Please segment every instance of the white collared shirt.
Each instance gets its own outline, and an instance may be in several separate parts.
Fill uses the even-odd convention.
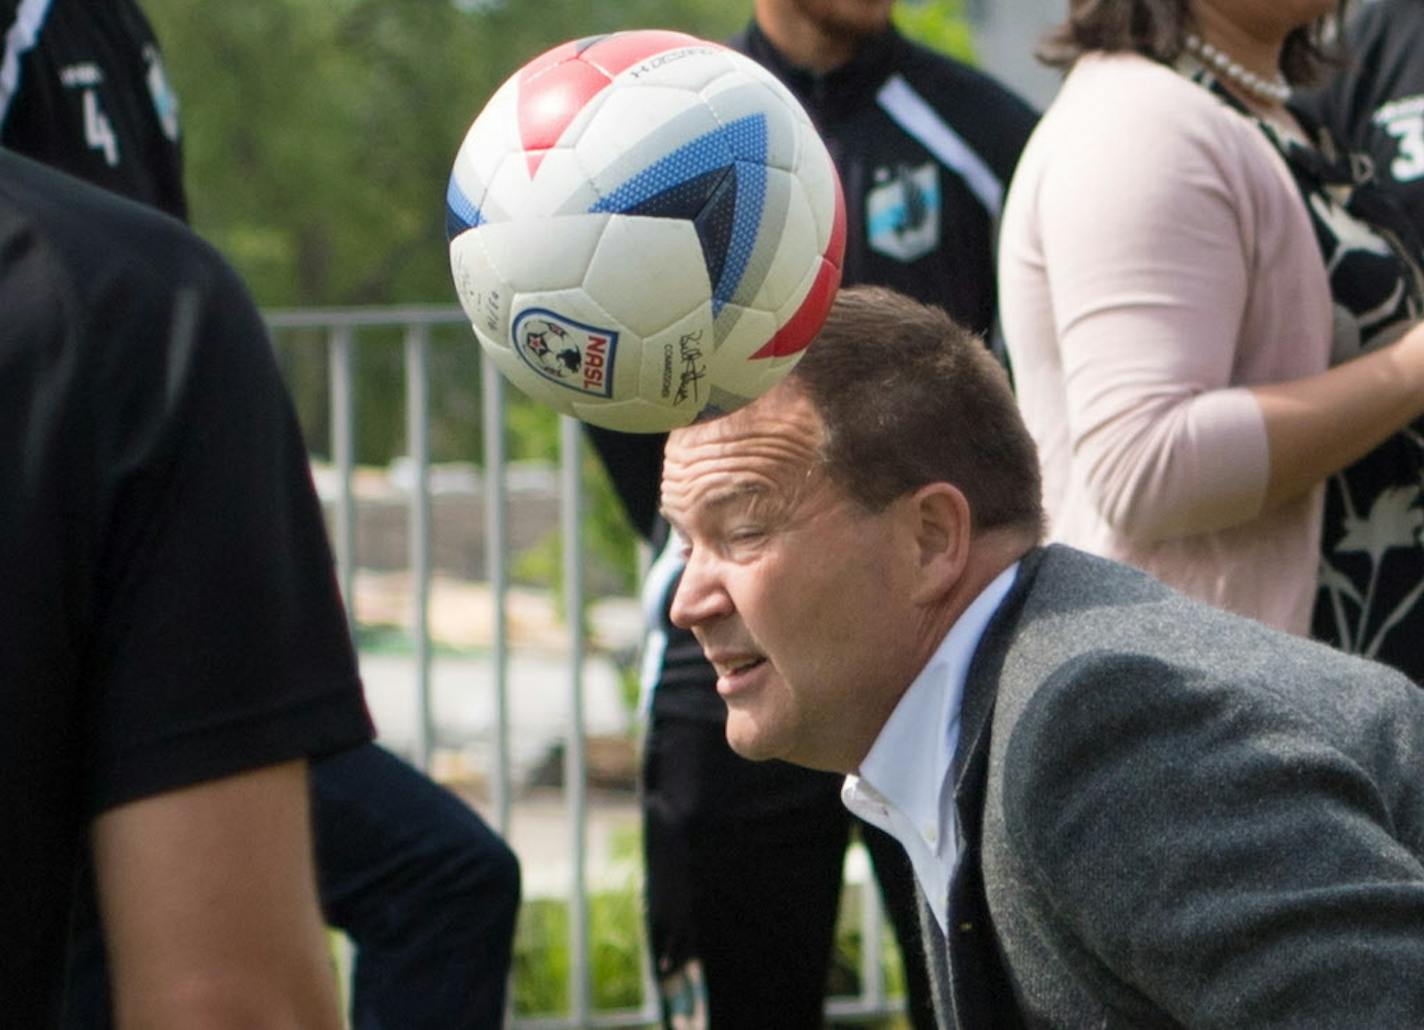
[[[949,781],[960,730],[960,711],[969,664],[984,632],[1013,583],[1019,566],[1016,561],[997,576],[965,610],[897,704],[857,772],[847,776],[841,791],[843,804],[854,814],[896,838],[909,855],[917,880],[942,931],[948,932],[948,885],[958,856],[952,786]]]

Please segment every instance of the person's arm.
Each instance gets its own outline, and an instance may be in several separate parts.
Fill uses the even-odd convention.
[[[1314,376],[1250,389],[1265,421],[1271,466],[1262,509],[1270,508],[1302,494],[1324,478],[1357,461],[1424,412],[1424,323],[1416,323],[1400,341]]]
[[[93,827],[93,847],[100,906],[112,962],[117,1026],[181,1030],[261,1027],[298,1030],[340,1027],[336,985],[327,950],[314,879],[305,763],[297,760],[133,801],[99,815]]]
[[[1055,156],[1037,203],[1063,374],[1070,445],[1093,502],[1105,520],[1125,536],[1145,542],[1238,526],[1312,488],[1424,412],[1424,342],[1417,334],[1393,348],[1309,377],[1249,388],[1237,385],[1244,353],[1267,346],[1284,355],[1305,341],[1241,338],[1256,254],[1252,243],[1281,212],[1260,204],[1275,186],[1242,181],[1243,168],[1233,155],[1222,152],[1208,124],[1160,119],[1123,128],[1134,140],[1133,159],[1124,160],[1101,151],[1090,139]],[[1295,269],[1267,268],[1266,274],[1300,276],[1300,305],[1329,319],[1329,297],[1311,293],[1305,261],[1319,261],[1312,253]],[[1321,269],[1318,287],[1328,289]]]

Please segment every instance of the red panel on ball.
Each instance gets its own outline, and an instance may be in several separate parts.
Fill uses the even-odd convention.
[[[752,360],[787,356],[798,353],[811,343],[824,322],[836,294],[841,278],[841,269],[823,257],[815,280],[803,303],[795,313],[767,344],[750,356]]]
[[[521,70],[519,79],[518,122],[522,146],[526,153],[529,174],[532,179],[547,151],[553,148],[580,111],[619,74],[643,60],[668,50],[690,46],[708,46],[705,42],[687,34],[666,30],[642,30],[615,34],[561,44],[532,61]]]
[[[807,296],[795,313],[767,344],[750,356],[752,360],[773,357],[782,357],[797,353],[809,345],[823,324],[833,302],[841,279],[846,234],[844,197],[837,177],[835,185],[835,207],[830,236],[815,279]]]
[[[609,79],[604,73],[578,59],[569,59],[544,68],[536,74],[521,78],[517,106],[517,116],[522,147],[527,153],[529,175],[533,177],[547,150],[553,148],[569,125],[588,101],[609,85]]]

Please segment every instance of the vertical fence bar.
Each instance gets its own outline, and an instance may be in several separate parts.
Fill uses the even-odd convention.
[[[866,873],[861,886],[861,1001],[873,1011],[882,1011],[886,1005],[886,988],[884,970],[884,961],[882,908],[878,883],[869,859],[869,850],[865,848]]]
[[[481,352],[481,373],[484,467],[483,484],[486,522],[485,533],[486,569],[490,586],[493,617],[492,678],[494,687],[495,717],[492,802],[496,827],[502,836],[508,837],[511,814],[508,675],[508,623],[506,602],[509,584],[507,553],[508,549],[506,468],[505,399],[504,380],[491,358]]]
[[[414,652],[419,704],[414,762],[420,768],[429,772],[434,738],[434,721],[430,685],[430,649],[428,604],[430,580],[429,416],[428,376],[429,368],[429,330],[426,324],[407,325],[404,339],[407,404],[407,443],[413,479],[409,504],[409,561],[411,581],[411,633]]]
[[[578,421],[560,416],[561,530],[566,623],[569,635],[570,709],[569,728],[564,757],[564,777],[572,838],[571,847],[573,861],[570,909],[570,983],[571,1015],[575,1026],[587,1026],[590,1010],[586,885],[587,809],[585,745],[583,719],[583,665],[585,646],[583,627],[582,512],[581,448],[582,436]]]
[[[334,512],[333,546],[337,567],[338,581],[347,610],[348,621],[354,633],[355,617],[354,575],[355,571],[354,432],[354,385],[352,355],[352,327],[338,323],[330,328],[328,334],[328,386],[330,394],[330,410],[329,417],[332,459],[337,474],[339,490]]]

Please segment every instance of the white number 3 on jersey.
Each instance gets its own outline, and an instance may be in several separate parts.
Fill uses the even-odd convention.
[[[111,124],[100,105],[97,90],[87,88],[83,93],[84,129],[86,142],[90,148],[102,151],[109,166],[117,166],[119,159],[118,141]]]
[[[1397,182],[1410,181],[1424,176],[1424,113],[1415,113],[1389,119],[1383,128],[1398,140],[1398,152],[1390,167],[1391,173]]]

